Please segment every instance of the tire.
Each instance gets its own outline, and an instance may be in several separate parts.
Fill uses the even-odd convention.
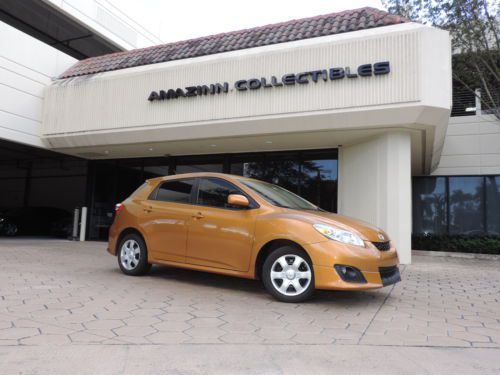
[[[119,267],[124,274],[131,276],[138,276],[145,275],[150,270],[151,266],[148,262],[148,254],[146,245],[142,237],[135,233],[131,233],[124,236],[121,240],[118,247],[118,253],[117,255]]]
[[[284,246],[273,251],[266,259],[264,263],[261,277],[264,285],[268,292],[279,301],[290,303],[304,302],[311,297],[315,290],[314,277],[314,272],[310,258],[303,250],[292,246]]]

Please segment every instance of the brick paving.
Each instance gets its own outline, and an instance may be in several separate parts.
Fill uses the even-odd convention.
[[[500,348],[500,262],[493,261],[415,256],[413,265],[402,267],[402,282],[392,287],[366,292],[317,292],[312,302],[298,304],[283,304],[272,299],[258,282],[198,272],[154,266],[150,275],[137,278],[124,276],[119,270],[116,259],[105,252],[106,243],[94,242],[81,243],[68,241],[0,238],[0,346],[69,346],[79,344],[119,345],[210,344],[239,344],[336,345],[482,348]]]

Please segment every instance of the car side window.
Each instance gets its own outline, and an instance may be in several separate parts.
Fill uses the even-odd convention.
[[[221,179],[213,178],[201,178],[199,182],[198,193],[198,204],[206,206],[221,208],[239,209],[243,209],[243,207],[230,205],[227,202],[229,194],[243,194],[238,188],[229,182]]]
[[[195,179],[186,179],[182,180],[176,180],[163,182],[158,188],[156,193],[155,200],[170,202],[183,203],[190,203],[192,190],[195,183]]]

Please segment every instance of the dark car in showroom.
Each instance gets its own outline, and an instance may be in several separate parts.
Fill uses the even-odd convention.
[[[51,207],[24,207],[20,208],[7,209],[0,212],[0,235],[8,236],[27,235],[55,236],[56,237],[70,237],[72,230],[72,215],[67,211],[59,208]]]

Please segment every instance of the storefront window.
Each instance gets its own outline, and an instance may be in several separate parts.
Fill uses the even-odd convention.
[[[204,156],[189,156],[174,158],[175,166],[175,174],[189,173],[202,172],[207,172],[222,173],[224,170],[223,166],[224,164],[224,157],[216,155],[208,155]]]
[[[168,158],[149,158],[143,160],[143,180],[169,175],[169,162]]]
[[[143,183],[144,181],[142,169],[143,168],[143,164],[142,160],[138,159],[122,159],[117,162],[116,169],[116,174],[117,186],[116,197],[118,201],[122,201],[125,199]]]
[[[419,178],[414,180],[413,189],[413,230],[415,234],[432,234],[436,235],[445,234],[447,229],[447,223],[446,177],[431,177],[429,178]]]
[[[328,211],[333,212],[337,212],[337,165],[338,161],[335,159],[325,159],[323,160],[303,160],[301,167],[301,174],[300,195],[304,198],[318,206]]]
[[[326,151],[307,151],[266,153],[246,155],[236,155],[231,158],[231,173],[254,178],[279,185],[299,195],[329,212],[337,212],[337,154],[335,149]]]
[[[500,235],[500,176],[454,176],[446,177],[417,177],[413,179],[413,234],[418,235],[426,234],[445,235]]]
[[[495,177],[486,177],[486,211],[487,213],[486,218],[487,228],[488,234],[496,235],[500,235],[500,175]]]
[[[300,169],[300,165],[296,154],[268,154],[264,161],[244,163],[243,171],[243,175],[247,177],[251,177],[278,185],[295,193],[299,193]]]
[[[449,227],[450,234],[458,234],[471,235],[482,234],[485,230],[484,225],[483,184],[484,180],[483,177],[449,177],[450,222]]]

